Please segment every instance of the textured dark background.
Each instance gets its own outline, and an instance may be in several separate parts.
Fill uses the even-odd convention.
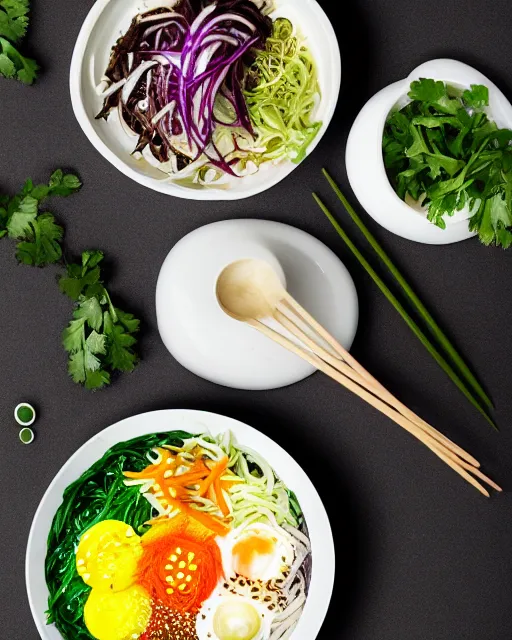
[[[501,432],[496,435],[441,372],[380,293],[351,258],[308,195],[318,189],[336,206],[319,171],[326,164],[345,186],[344,151],[346,136],[359,107],[376,91],[407,74],[420,63],[435,57],[452,56],[480,68],[512,99],[512,6],[509,0],[355,0],[323,2],[335,26],[343,56],[343,87],[334,121],[318,149],[287,180],[265,194],[239,204],[183,202],[146,190],[118,172],[91,147],[74,119],[68,95],[68,71],[72,48],[91,1],[35,0],[28,48],[44,67],[40,80],[31,88],[0,78],[0,191],[14,192],[28,175],[41,182],[56,167],[76,168],[85,183],[80,195],[51,205],[66,228],[66,246],[73,252],[95,247],[105,250],[110,263],[110,286],[116,297],[144,319],[140,348],[144,359],[135,373],[122,377],[108,390],[93,395],[68,380],[59,334],[70,318],[70,302],[56,289],[54,268],[39,270],[15,265],[13,244],[7,238],[0,242],[0,471],[1,486],[0,599],[0,638],[35,640],[37,636],[26,599],[24,580],[24,551],[32,516],[50,480],[76,448],[98,431],[121,418],[152,409],[184,407],[218,411],[250,423],[288,449],[304,467],[322,495],[332,520],[337,550],[337,580],[332,605],[320,638],[360,640],[509,640],[512,636],[512,393],[512,300],[512,253],[481,246],[476,240],[440,247],[411,243],[368,223],[472,365],[492,395]],[[362,313],[353,353],[408,404],[479,457],[507,491],[488,502],[402,430],[318,374],[291,388],[259,394],[222,388],[193,376],[174,361],[159,339],[155,321],[154,290],[160,265],[173,244],[187,233],[208,222],[245,216],[279,220],[311,232],[340,254],[356,280]],[[36,442],[25,449],[18,441],[11,410],[21,400],[33,401],[39,410]]]

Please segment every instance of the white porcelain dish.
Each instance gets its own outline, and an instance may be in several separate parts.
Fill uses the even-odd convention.
[[[120,36],[126,32],[133,17],[139,13],[163,6],[172,6],[176,0],[97,0],[92,7],[80,31],[71,62],[70,81],[71,100],[75,115],[83,131],[97,150],[118,169],[133,180],[156,191],[182,198],[202,200],[237,200],[255,195],[275,185],[292,172],[298,165],[288,161],[275,165],[269,163],[254,175],[233,180],[231,187],[227,190],[209,188],[195,189],[173,183],[167,175],[150,165],[144,160],[136,160],[131,154],[135,146],[134,139],[129,137],[121,127],[95,118],[102,106],[102,100],[97,94],[96,89],[108,64],[111,48]],[[341,63],[338,43],[332,25],[316,0],[276,0],[277,9],[272,17],[287,17],[300,28],[316,61],[321,91],[321,97],[315,116],[323,125],[308,149],[308,154],[312,152],[325,132],[333,115],[339,94],[341,78]]]
[[[462,212],[446,220],[447,227],[444,231],[428,221],[425,212],[411,207],[397,196],[386,175],[382,151],[382,138],[386,118],[397,103],[405,104],[411,81],[421,78],[431,78],[467,88],[472,84],[482,84],[488,87],[490,99],[489,115],[501,127],[512,128],[512,106],[497,86],[476,69],[455,60],[441,59],[430,61],[416,68],[408,77],[385,88],[372,97],[363,108],[353,124],[347,143],[346,157],[347,173],[352,188],[357,198],[366,211],[384,228],[404,238],[427,244],[448,244],[464,240],[476,234],[468,229],[468,212]]]
[[[55,513],[61,503],[65,488],[74,481],[110,448],[117,443],[150,433],[180,430],[196,433],[208,431],[214,435],[231,430],[240,443],[262,453],[280,477],[296,494],[307,522],[312,548],[312,572],[308,598],[298,625],[292,637],[296,640],[314,640],[319,632],[328,608],[333,589],[335,560],[334,545],[328,517],[319,495],[306,474],[288,453],[272,440],[246,424],[220,415],[200,411],[184,410],[164,410],[132,416],[105,429],[85,443],[68,461],[57,474],[44,495],[34,517],[29,536],[26,557],[26,583],[31,612],[42,640],[62,640],[62,636],[54,626],[47,626],[45,616],[48,594],[44,571],[46,551],[46,542]]]
[[[355,287],[348,271],[333,252],[315,238],[296,228],[275,222],[259,220],[230,220],[207,225],[194,231],[178,242],[169,253],[161,269],[156,290],[156,306],[158,325],[163,342],[174,357],[190,371],[213,382],[231,387],[256,390],[276,388],[298,382],[316,371],[310,364],[276,344],[252,328],[226,315],[219,306],[215,292],[216,280],[225,266],[239,259],[256,258],[268,261],[279,274],[293,296],[319,320],[348,350],[355,336],[358,319],[358,302]]]

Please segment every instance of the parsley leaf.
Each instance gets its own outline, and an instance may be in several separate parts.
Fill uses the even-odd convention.
[[[82,254],[82,265],[72,264],[67,266],[67,270],[68,276],[59,278],[59,287],[62,293],[66,294],[72,299],[77,301],[86,288],[99,282],[100,276],[100,269],[99,264],[104,258],[102,251],[87,251]]]
[[[52,174],[48,186],[48,194],[49,196],[53,195],[65,197],[70,195],[79,190],[82,184],[76,175],[72,174],[64,174],[62,170],[59,169]]]
[[[400,110],[392,112],[387,118],[382,142],[384,163],[390,179],[399,197],[404,199],[409,196],[426,207],[428,220],[442,229],[446,228],[446,219],[465,209],[470,212],[469,229],[477,232],[482,242],[507,248],[512,246],[512,130],[500,129],[489,119],[485,110],[489,103],[489,89],[481,85],[473,85],[463,92],[447,86],[444,82],[424,78],[411,82],[409,96],[412,101]]]
[[[482,85],[471,85],[470,90],[465,90],[462,96],[463,100],[467,107],[475,109],[480,109],[484,107],[489,106],[489,93],[488,88]]]
[[[70,356],[68,364],[68,371],[70,375],[75,383],[81,383],[85,382],[86,376],[85,364],[84,351],[80,350]]]
[[[29,22],[28,16],[29,8],[29,0],[0,0],[0,75],[9,78],[15,78],[26,84],[32,84],[36,78],[37,72],[39,67],[35,61],[25,57],[18,51],[16,47],[26,34]]]
[[[74,353],[82,349],[83,342],[85,341],[85,333],[84,328],[85,322],[85,318],[81,318],[72,320],[62,334],[63,347],[70,353]]]
[[[0,35],[8,39],[13,43],[17,43],[25,36],[28,25],[28,18],[29,4],[28,0],[0,0]]]
[[[15,78],[27,85],[31,84],[35,81],[39,67],[35,61],[20,54],[13,44],[6,39],[0,36],[0,74],[8,78]]]
[[[78,319],[83,318],[85,319],[89,327],[97,331],[101,330],[103,320],[103,316],[101,306],[96,296],[91,298],[83,298],[73,316]]]
[[[60,243],[63,236],[63,228],[59,225],[55,223],[55,219],[52,214],[46,213],[38,216],[31,224],[33,232],[27,234],[28,239],[17,244],[17,249],[16,256],[19,262],[29,265],[41,267],[47,264],[53,264],[59,261],[62,256],[62,249]]]
[[[449,97],[447,88],[444,82],[421,78],[421,79],[411,83],[408,95],[412,100],[429,104],[436,107],[440,111],[444,113],[455,115],[460,108],[460,101],[453,99]]]
[[[73,318],[63,333],[62,340],[65,350],[69,353],[68,370],[73,380],[90,389],[96,389],[109,385],[112,371],[133,371],[138,361],[137,356],[133,348],[137,341],[133,334],[138,331],[140,323],[133,315],[113,306],[110,296],[101,279],[100,264],[103,258],[103,253],[99,251],[87,251],[82,254],[81,263],[67,265],[67,275],[60,278],[59,283],[60,290],[78,303],[73,314]]]
[[[49,183],[35,186],[30,178],[26,181],[20,193],[12,198],[5,196],[0,196],[0,238],[8,234],[10,238],[18,240],[16,256],[20,263],[35,266],[42,266],[58,262],[62,256],[61,242],[63,237],[63,228],[57,224],[53,215],[49,213],[39,213],[39,207],[46,198],[52,196],[67,196],[77,191],[82,186],[79,180],[74,174],[64,174],[61,169],[52,174]]]
[[[9,79],[15,77],[16,73],[16,67],[13,61],[4,53],[0,53],[0,74]]]
[[[136,339],[130,334],[125,332],[125,328],[122,325],[113,323],[110,312],[105,312],[105,330],[109,337],[109,351],[107,357],[107,362],[113,369],[117,369],[121,371],[132,371],[136,366],[137,358],[131,347],[136,344]]]
[[[441,81],[436,81],[432,79],[423,79],[418,80],[411,83],[408,95],[412,100],[417,100],[423,102],[427,102],[434,103],[440,99],[447,95],[445,84]]]
[[[90,390],[99,389],[111,383],[110,374],[106,371],[102,369],[92,372],[90,371],[86,372],[86,376],[85,387]]]
[[[19,203],[15,211],[11,214],[6,226],[8,231],[9,237],[14,238],[21,238],[31,233],[31,223],[36,219],[38,211],[38,201],[28,194]]]

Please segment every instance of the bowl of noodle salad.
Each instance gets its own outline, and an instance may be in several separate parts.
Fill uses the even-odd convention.
[[[316,0],[145,0],[97,0],[85,21],[77,41],[71,65],[70,84],[72,103],[78,121],[90,141],[112,164],[134,180],[157,191],[184,198],[214,200],[244,198],[266,190],[290,174],[318,144],[333,115],[340,89],[341,69],[339,48],[332,25]]]
[[[304,471],[279,445],[247,425],[222,416],[199,411],[169,410],[135,416],[109,427],[83,445],[57,474],[42,500],[33,521],[27,550],[26,575],[30,606],[39,632],[43,640],[286,640],[290,639],[315,640],[328,608],[334,582],[334,548],[329,522],[320,498]]]

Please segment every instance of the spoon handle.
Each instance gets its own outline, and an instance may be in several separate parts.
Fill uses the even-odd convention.
[[[351,391],[399,425],[419,440],[456,472],[485,496],[489,498],[489,493],[468,471],[472,473],[497,490],[502,489],[483,474],[472,464],[465,460],[461,460],[456,452],[447,447],[445,443],[438,440],[430,433],[388,404],[379,395],[374,395],[378,390],[373,382],[372,384],[357,371],[348,371],[348,365],[340,360],[332,367],[332,363],[337,360],[326,351],[327,361],[316,355],[318,345],[299,329],[297,333],[292,331],[307,347],[316,347],[310,351],[298,345],[285,336],[256,319],[249,319],[247,323],[283,347],[305,360],[337,382]],[[276,318],[281,324],[283,314],[277,311]],[[282,323],[288,330],[294,324]]]
[[[370,390],[430,435],[469,463],[476,467],[480,467],[480,463],[472,456],[417,415],[394,396],[378,381],[346,350],[305,310],[287,293],[286,304],[276,311],[278,317],[274,316],[286,329],[324,360],[343,373],[347,375]],[[298,316],[302,321],[308,323],[323,340],[327,341],[337,354],[337,358],[333,358],[330,354],[303,332],[297,324],[294,315]],[[358,373],[358,379],[354,378],[349,372]]]

